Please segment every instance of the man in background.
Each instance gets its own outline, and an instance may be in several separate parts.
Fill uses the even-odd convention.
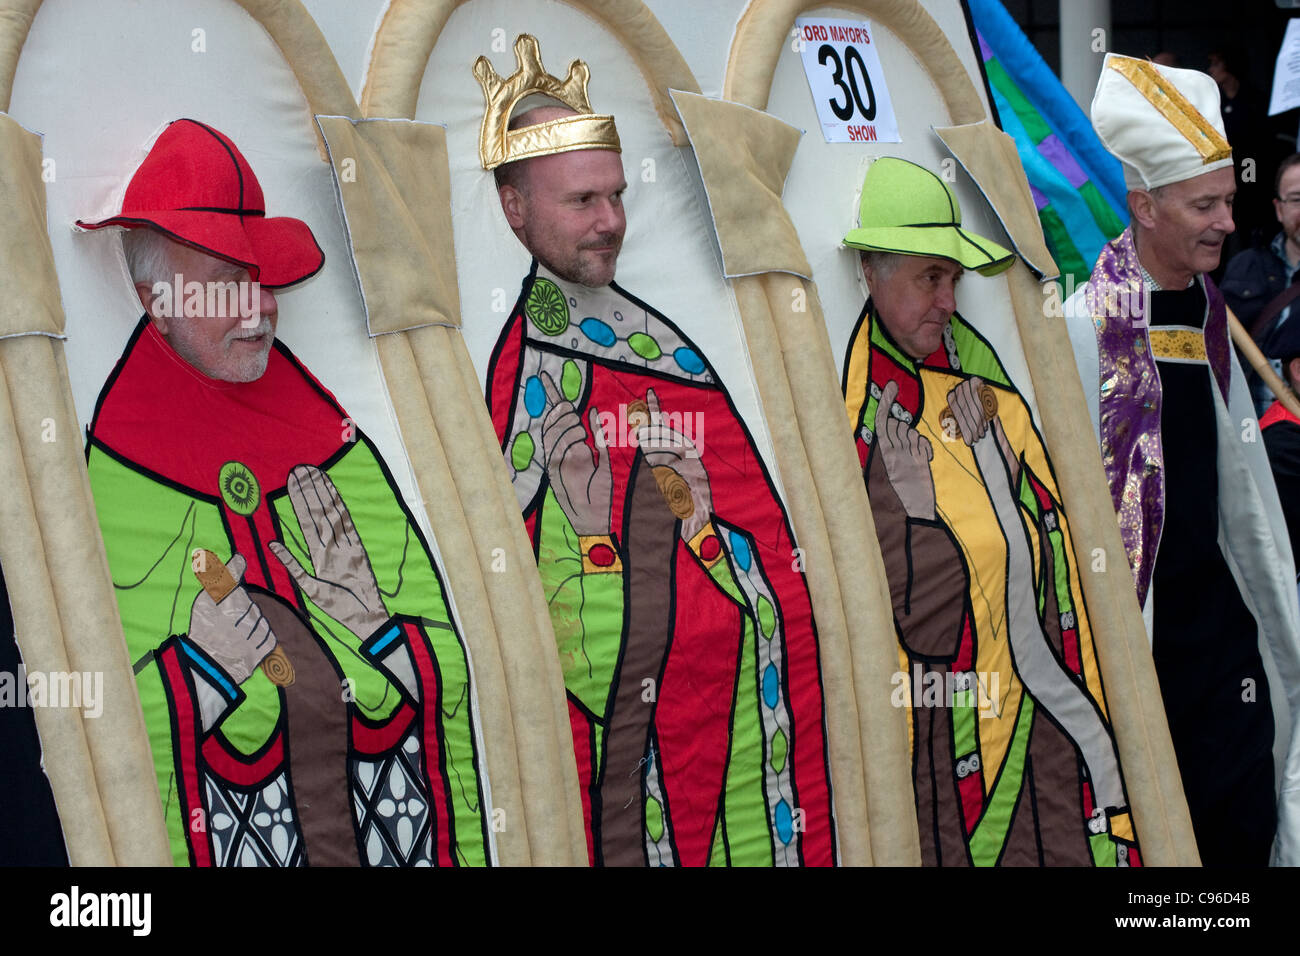
[[[1281,228],[1268,245],[1259,245],[1238,252],[1228,263],[1221,286],[1226,304],[1266,354],[1272,353],[1293,312],[1292,305],[1300,294],[1300,285],[1294,282],[1300,267],[1300,153],[1292,153],[1278,167],[1274,181],[1273,211]],[[1258,414],[1262,415],[1275,398],[1253,370],[1247,375]],[[1275,369],[1285,381],[1283,370],[1275,364]]]
[[[1275,399],[1260,420],[1261,433],[1268,455],[1283,512],[1285,516],[1293,553],[1300,551],[1300,418],[1290,411],[1281,399]],[[1295,395],[1300,387],[1300,321],[1284,327],[1271,345],[1269,359],[1281,366],[1283,379]]]

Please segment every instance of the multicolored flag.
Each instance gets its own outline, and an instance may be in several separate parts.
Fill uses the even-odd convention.
[[[1103,244],[1123,231],[1128,217],[1122,171],[1118,161],[1105,150],[1086,116],[999,0],[968,0],[992,97],[1003,130],[1015,140],[1031,189],[1046,239],[1063,277],[1071,274],[1077,284],[1086,281]]]

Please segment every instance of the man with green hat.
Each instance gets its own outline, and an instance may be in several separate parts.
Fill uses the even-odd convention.
[[[1070,536],[1049,457],[1026,404],[988,341],[955,313],[955,288],[966,268],[991,276],[1010,268],[1014,255],[995,243],[962,228],[958,198],[937,176],[911,162],[885,157],[867,172],[860,204],[860,227],[849,232],[843,243],[859,251],[870,293],[846,357],[843,385],[886,568],[905,671],[895,675],[894,703],[909,708],[915,787],[923,860],[927,865],[1136,865],[1141,861],[1106,705]]]

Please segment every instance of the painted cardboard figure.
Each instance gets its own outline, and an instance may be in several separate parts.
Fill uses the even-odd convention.
[[[324,258],[305,222],[265,216],[260,185],[237,146],[213,127],[182,119],[164,129],[128,186],[121,215],[83,227],[124,226],[128,261],[145,313],[98,400],[86,450],[91,483],[154,756],[174,860],[199,865],[454,865],[486,862],[488,851],[467,657],[444,598],[441,578],[424,539],[377,450],[327,391],[276,337],[278,289],[319,271]]]
[[[844,388],[890,585],[905,680],[898,682],[895,701],[910,708],[915,785],[923,858],[926,865],[1132,865],[1138,862],[1135,836],[1103,693],[1068,526],[1047,453],[1027,407],[989,343],[955,312],[954,288],[966,267],[992,276],[1012,265],[1012,253],[962,227],[958,199],[941,179],[913,163],[886,157],[874,162],[863,185],[860,222],[843,242],[861,253],[870,294],[846,357]]]
[[[1103,66],[1090,114],[1101,141],[1123,166],[1132,223],[1101,251],[1087,284],[1065,303],[1065,317],[1138,598],[1142,604],[1171,736],[1201,859],[1205,865],[1266,865],[1272,858],[1292,866],[1300,863],[1300,632],[1291,547],[1249,392],[1231,346],[1225,299],[1207,274],[1217,268],[1226,236],[1232,233],[1235,184],[1232,148],[1224,136],[1218,87],[1208,75],[1109,54]],[[1271,696],[1285,695],[1292,718],[1290,740],[1277,740]],[[1281,679],[1270,686],[1260,649],[1266,642]],[[1275,784],[1275,746],[1290,750],[1280,788]]]
[[[544,73],[535,39],[524,34],[515,44],[520,70],[503,81],[482,57],[475,67],[487,100],[480,155],[484,169],[495,169],[503,211],[512,229],[536,259],[490,361],[488,401],[535,552],[562,660],[592,861],[601,865],[832,864],[834,844],[816,633],[805,583],[796,565],[789,522],[751,437],[707,359],[671,321],[612,282],[625,228],[623,172],[613,117],[593,115],[586,98],[586,65],[575,61],[565,82]],[[564,104],[510,115],[518,100],[536,91]]]

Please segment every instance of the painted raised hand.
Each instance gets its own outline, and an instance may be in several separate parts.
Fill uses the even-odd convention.
[[[960,383],[948,393],[949,408],[955,419],[959,435],[966,444],[972,446],[983,437],[988,429],[990,420],[996,413],[995,398],[991,416],[985,406],[983,394],[983,381],[978,377],[973,377]]]
[[[669,506],[681,521],[681,539],[690,542],[712,516],[712,499],[710,482],[698,449],[690,438],[665,423],[656,393],[649,388],[646,398],[650,422],[637,429],[638,446],[645,459],[655,470],[656,481]]]
[[[287,488],[291,504],[302,531],[315,574],[309,574],[280,541],[272,542],[269,547],[308,598],[323,611],[361,638],[367,638],[388,619],[368,557],[348,510],[332,481],[321,469],[310,465],[299,465],[288,475]]]
[[[1019,486],[1020,464],[1008,441],[1000,419],[996,392],[976,375],[958,385],[948,393],[949,408],[956,423],[956,428],[967,445],[972,446],[991,429],[998,448],[1009,470],[1012,490]]]
[[[899,392],[898,382],[890,380],[884,387],[878,401],[874,426],[875,440],[884,463],[888,479],[909,517],[926,520],[935,520],[935,493],[930,464],[933,459],[933,449],[929,439],[921,435],[910,425],[894,417],[890,412]]]
[[[598,411],[594,407],[589,410],[589,421],[595,446],[595,456],[586,442],[586,431],[573,403],[564,399],[549,374],[542,372],[540,378],[550,404],[542,423],[542,449],[549,480],[558,502],[577,534],[583,536],[610,534],[613,491],[612,469],[604,433],[599,421]]]

